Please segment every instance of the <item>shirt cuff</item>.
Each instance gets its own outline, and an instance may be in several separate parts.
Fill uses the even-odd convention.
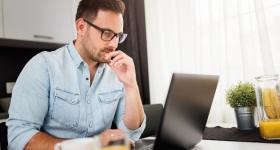
[[[134,141],[140,140],[139,139],[144,130],[146,126],[146,116],[145,114],[144,119],[140,127],[134,130],[132,130],[126,127],[126,126],[123,121],[122,119],[120,122],[118,128],[122,129],[125,133],[127,133],[130,139]]]

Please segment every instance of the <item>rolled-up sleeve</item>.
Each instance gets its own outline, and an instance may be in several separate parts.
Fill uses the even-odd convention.
[[[8,127],[8,149],[13,150],[20,150],[24,149],[26,145],[32,137],[38,132],[39,132],[43,123],[48,110],[49,84],[49,77],[48,73],[47,64],[42,54],[38,54],[29,61],[24,68],[20,74],[13,89],[10,107],[9,110],[9,118],[6,123]]]
[[[124,113],[125,109],[125,101],[123,97],[122,97],[119,103],[117,111],[115,118],[116,122],[118,128],[124,131],[129,137],[131,139],[135,141],[139,140],[139,139],[143,132],[146,126],[146,115],[144,116],[144,120],[142,122],[140,127],[134,130],[129,129],[125,124],[123,120]]]
[[[146,116],[145,116],[143,121],[140,127],[134,130],[130,130],[129,127],[128,129],[124,123],[123,119],[122,118],[118,124],[118,128],[122,129],[123,131],[129,135],[129,138],[135,141],[139,140],[139,139],[145,128],[146,124]]]

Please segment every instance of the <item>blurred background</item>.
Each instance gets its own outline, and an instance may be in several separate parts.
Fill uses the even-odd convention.
[[[128,35],[128,39],[118,47],[132,57],[135,63],[138,82],[140,89],[143,104],[158,103],[164,103],[172,73],[176,72],[206,74],[220,74],[220,80],[208,121],[208,125],[224,125],[235,126],[234,110],[226,104],[225,93],[228,88],[240,81],[247,81],[254,82],[254,77],[266,74],[278,74],[280,70],[280,0],[274,0],[159,0],[123,0],[126,4],[126,11],[124,16],[125,24],[124,30]],[[76,35],[74,21],[76,10],[79,0],[0,0],[0,118],[7,118],[7,111],[13,86],[20,72],[29,59],[41,51],[52,51],[74,40]]]

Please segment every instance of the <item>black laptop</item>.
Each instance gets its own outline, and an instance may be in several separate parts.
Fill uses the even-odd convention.
[[[143,139],[136,142],[135,150],[144,150],[148,149],[159,150],[176,150],[191,149],[198,143],[202,140],[203,133],[215,93],[219,77],[215,75],[182,74],[178,73],[174,73],[172,77],[163,113],[162,113],[160,126],[155,140]]]

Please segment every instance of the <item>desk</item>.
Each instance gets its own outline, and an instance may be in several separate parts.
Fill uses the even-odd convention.
[[[263,143],[249,142],[240,142],[224,141],[206,140],[202,140],[199,144],[195,146],[192,150],[224,150],[222,149],[229,150],[279,150],[280,148],[280,144]]]

